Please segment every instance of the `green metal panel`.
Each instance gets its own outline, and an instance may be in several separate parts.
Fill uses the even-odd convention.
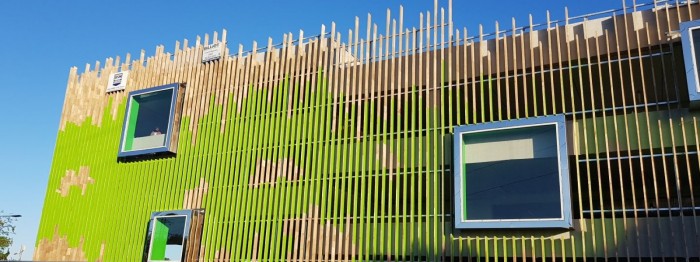
[[[158,219],[155,219],[154,228],[150,250],[151,254],[150,255],[150,260],[164,260],[165,256],[166,248],[169,235],[169,227],[162,222]]]
[[[131,99],[131,105],[129,111],[131,113],[129,116],[129,120],[127,124],[128,126],[125,136],[125,140],[124,151],[129,151],[132,149],[134,136],[135,136],[136,123],[138,118],[139,106],[139,102],[135,99]]]

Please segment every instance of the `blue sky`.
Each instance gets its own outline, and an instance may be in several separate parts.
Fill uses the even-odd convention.
[[[409,27],[417,26],[419,13],[433,9],[433,1],[413,0],[366,0],[344,1],[317,0],[275,1],[268,0],[248,1],[210,1],[206,3],[191,1],[36,1],[1,0],[0,5],[0,113],[2,117],[0,131],[0,209],[7,213],[24,215],[16,223],[17,231],[13,253],[23,244],[27,246],[23,259],[30,259],[33,253],[58,127],[69,69],[75,65],[82,71],[87,63],[92,65],[109,57],[124,56],[128,53],[137,56],[143,48],[150,57],[155,51],[156,45],[164,45],[167,51],[172,51],[176,41],[186,39],[194,41],[197,36],[227,28],[229,47],[235,50],[240,42],[249,51],[253,40],[264,45],[270,36],[276,44],[281,42],[283,33],[292,32],[296,35],[301,28],[307,36],[320,33],[320,24],[328,26],[334,21],[338,30],[345,36],[354,23],[355,15],[365,23],[369,11],[381,30],[384,25],[386,9],[391,8],[393,17],[398,13],[398,7],[403,3],[405,24]],[[478,32],[478,24],[484,24],[484,32],[493,32],[495,20],[509,28],[513,16],[520,26],[528,24],[528,14],[532,12],[535,23],[546,22],[546,10],[551,10],[553,19],[564,19],[564,7],[568,5],[570,15],[574,16],[622,7],[622,1],[525,0],[469,1],[453,0],[453,20],[457,28],[467,27],[470,32]],[[447,0],[440,0],[440,6],[447,6]],[[50,188],[48,193],[54,193],[56,189]]]

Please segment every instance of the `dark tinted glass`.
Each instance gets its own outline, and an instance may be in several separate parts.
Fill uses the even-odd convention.
[[[138,101],[139,105],[138,114],[138,118],[136,124],[134,137],[140,137],[149,136],[156,133],[166,134],[169,124],[169,118],[171,106],[171,102],[173,90],[171,89],[136,96],[134,96],[134,100]]]
[[[700,28],[696,29],[694,29],[690,32],[692,32],[692,38],[694,54],[695,55],[694,59],[696,67],[696,69],[699,64],[700,66]]]
[[[463,134],[464,200],[463,216],[468,220],[529,219],[561,218],[561,207],[558,156],[556,136],[556,126],[552,125],[540,126],[474,133]]]

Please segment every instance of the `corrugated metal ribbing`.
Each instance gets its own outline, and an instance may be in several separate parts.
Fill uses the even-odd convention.
[[[148,219],[153,211],[204,208],[200,248],[186,255],[205,261],[422,261],[494,259],[618,259],[699,257],[698,184],[700,171],[697,111],[688,110],[682,47],[674,34],[680,22],[691,20],[700,7],[691,3],[667,2],[625,7],[624,12],[565,18],[536,25],[532,16],[525,27],[496,23],[497,33],[453,28],[451,2],[444,10],[435,0],[433,9],[419,15],[419,28],[405,28],[402,8],[397,15],[388,11],[382,29],[370,15],[363,26],[357,18],[354,29],[340,33],[333,24],[314,37],[304,37],[304,32],[285,34],[281,45],[274,45],[271,38],[262,50],[255,42],[250,53],[239,46],[235,56],[227,48],[221,59],[203,64],[201,58],[204,45],[227,42],[225,31],[190,42],[177,42],[172,54],[159,45],[153,57],[107,59],[104,64],[87,65],[83,73],[71,69],[37,245],[36,260],[138,261],[143,257]],[[455,126],[549,115],[566,114],[574,227],[570,230],[457,230],[453,225],[452,133]],[[128,92],[174,82],[187,83],[176,156],[120,162],[116,159]],[[104,94],[108,74],[121,70],[131,70],[126,91]]]

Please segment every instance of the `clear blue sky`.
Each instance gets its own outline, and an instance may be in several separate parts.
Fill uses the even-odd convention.
[[[344,37],[353,24],[355,15],[360,17],[363,25],[369,11],[381,29],[384,25],[386,9],[391,7],[393,15],[398,14],[398,8],[403,2],[405,22],[408,27],[418,26],[418,14],[433,9],[433,1],[415,0],[356,0],[352,1],[314,0],[279,1],[264,0],[252,1],[210,1],[206,4],[196,1],[37,1],[0,0],[0,116],[0,210],[10,213],[24,215],[16,223],[17,231],[13,253],[24,243],[27,247],[23,259],[32,258],[55,143],[69,69],[75,65],[82,71],[86,63],[94,64],[109,57],[125,56],[127,52],[137,57],[142,49],[152,56],[156,45],[164,44],[167,52],[173,50],[175,41],[187,38],[192,42],[200,35],[227,28],[229,44],[235,50],[240,42],[249,51],[253,40],[265,45],[271,36],[276,44],[282,41],[282,33],[304,31],[306,36],[320,33],[320,24],[330,25],[333,20]],[[453,19],[457,28],[467,27],[470,32],[478,32],[478,24],[484,24],[484,32],[492,32],[497,20],[509,28],[513,16],[520,26],[527,25],[529,12],[533,14],[535,24],[546,21],[546,10],[551,10],[553,19],[562,19],[567,5],[572,16],[620,8],[622,1],[539,0],[467,1],[453,0]],[[447,0],[440,0],[440,5],[447,7]],[[54,193],[56,188],[48,188],[49,193]]]

